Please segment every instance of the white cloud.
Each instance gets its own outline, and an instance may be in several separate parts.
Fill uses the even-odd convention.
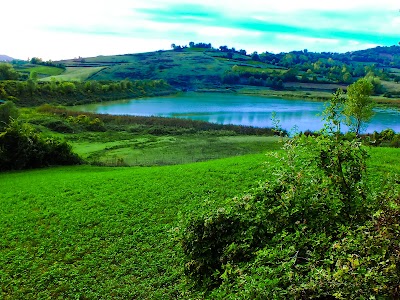
[[[252,31],[222,27],[210,26],[204,26],[196,30],[197,34],[202,36],[217,37],[221,38],[221,40],[228,37],[230,38],[247,37],[259,37],[261,36],[261,32]]]
[[[288,0],[276,1],[252,0],[237,2],[230,0],[188,0],[184,2],[180,0],[116,0],[110,1],[96,0],[71,0],[64,2],[45,0],[28,1],[24,0],[12,0],[1,3],[2,15],[0,22],[2,41],[0,45],[0,53],[22,58],[37,56],[47,59],[69,58],[75,56],[88,56],[157,50],[161,48],[168,49],[171,43],[184,44],[193,41],[211,42],[214,46],[227,45],[252,51],[269,51],[280,52],[314,47],[320,51],[328,46],[335,51],[350,50],[376,44],[372,41],[349,41],[347,37],[341,38],[337,35],[328,39],[322,34],[326,31],[359,32],[372,36],[377,35],[377,42],[381,36],[390,35],[397,36],[400,31],[400,5],[397,0],[361,0],[309,1]],[[224,16],[220,26],[215,24],[202,24],[196,16],[180,16],[186,20],[186,24],[159,22],[155,19],[145,18],[138,8],[169,8],[173,9],[174,5],[191,8],[195,5],[208,7],[212,11],[216,11]],[[237,24],[249,21],[277,24],[314,30],[321,34],[317,36],[302,36],[304,32],[286,32],[275,37],[273,33],[264,32],[248,27],[238,28]]]

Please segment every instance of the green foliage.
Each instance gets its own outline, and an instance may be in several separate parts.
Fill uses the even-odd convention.
[[[78,82],[59,82],[54,79],[44,82],[35,80],[31,78],[26,81],[0,81],[0,93],[2,93],[8,98],[13,97],[18,100],[19,105],[26,106],[37,106],[46,103],[56,103],[66,105],[72,105],[119,99],[168,94],[177,92],[163,80],[159,80],[149,81],[150,80],[132,82],[124,80],[120,82],[100,82],[96,81]]]
[[[19,115],[19,113],[18,109],[15,104],[11,101],[6,101],[5,103],[1,104],[0,105],[0,132],[5,128],[6,128],[11,121],[17,119]]]
[[[358,136],[360,132],[364,123],[369,121],[372,117],[374,113],[373,112],[374,103],[371,99],[370,96],[373,90],[373,86],[371,82],[366,78],[362,78],[348,87],[347,94],[348,96],[344,104],[344,108],[343,113],[347,119],[347,123],[354,131]]]
[[[0,170],[15,170],[35,168],[52,165],[64,165],[77,164],[81,162],[80,158],[72,152],[71,146],[64,142],[61,142],[52,138],[44,138],[29,125],[17,121],[13,121],[6,127],[4,132],[0,133]]]
[[[238,298],[249,299],[297,299],[310,298],[357,299],[369,296],[393,298],[398,296],[398,290],[400,258],[396,242],[399,232],[396,217],[400,211],[400,188],[396,179],[376,184],[368,180],[366,171],[367,153],[359,140],[346,137],[340,134],[343,95],[337,91],[325,112],[326,128],[317,136],[297,136],[286,141],[283,152],[276,155],[279,162],[271,177],[248,195],[234,199],[223,207],[193,218],[181,229],[181,245],[186,256],[185,271],[195,284],[209,293],[210,298],[229,298],[233,295]]]
[[[16,80],[19,78],[19,74],[18,72],[14,70],[13,66],[10,64],[4,63],[0,63],[0,80]]]
[[[385,129],[380,132],[380,133],[375,131],[374,133],[365,135],[362,136],[363,142],[367,144],[373,146],[395,147],[398,148],[400,147],[400,133],[396,133],[391,129]]]
[[[125,125],[136,125],[145,126],[147,130],[151,127],[162,134],[167,133],[171,133],[179,135],[185,133],[185,129],[191,133],[200,133],[206,131],[230,131],[242,135],[263,135],[270,136],[274,135],[274,130],[270,128],[260,128],[248,126],[234,125],[225,125],[196,120],[175,118],[155,117],[120,115],[97,114],[91,113],[84,113],[90,119],[98,119],[102,122],[109,125],[115,130],[116,126],[121,126],[119,130],[126,130]],[[82,112],[69,110],[67,109],[44,104],[38,108],[39,112],[62,116],[74,120],[82,114]],[[132,130],[132,132],[137,131],[137,128]]]
[[[97,117],[91,117],[87,115],[83,115],[81,114],[76,117],[70,116],[66,119],[66,121],[72,124],[77,124],[83,126],[86,130],[93,131],[105,131],[106,129],[104,123]]]

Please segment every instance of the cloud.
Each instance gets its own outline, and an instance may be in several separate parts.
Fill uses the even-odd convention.
[[[400,5],[394,0],[360,0],[310,1],[286,0],[276,1],[252,0],[237,2],[230,0],[188,0],[184,2],[176,0],[115,0],[111,1],[91,0],[71,0],[67,2],[56,2],[48,0],[27,1],[23,0],[14,0],[1,3],[3,13],[0,23],[2,29],[2,42],[0,46],[0,53],[23,58],[37,56],[44,58],[59,58],[62,54],[66,58],[77,55],[119,54],[144,50],[148,51],[168,48],[171,43],[186,44],[190,41],[211,43],[215,46],[224,45],[245,49],[249,52],[256,51],[270,51],[277,52],[308,48],[309,50],[322,49],[342,52],[346,46],[352,49],[369,45],[391,45],[398,44],[400,28]]]

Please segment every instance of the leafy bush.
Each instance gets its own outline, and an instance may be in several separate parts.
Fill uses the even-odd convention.
[[[18,109],[15,104],[11,101],[7,101],[3,104],[0,104],[0,131],[7,127],[10,122],[18,117],[19,113]]]
[[[366,141],[369,145],[374,146],[397,147],[396,148],[400,147],[400,133],[396,134],[392,129],[387,129],[383,130],[379,133],[375,131],[375,132],[371,134],[365,135],[362,137],[364,141]]]
[[[75,131],[73,127],[71,124],[62,120],[52,120],[42,124],[46,127],[52,130],[53,131],[61,133],[72,133]]]
[[[70,116],[67,119],[68,122],[72,124],[77,124],[83,126],[86,130],[95,131],[100,131],[98,132],[106,131],[103,121],[96,117],[93,118],[87,115],[83,115],[81,114],[76,117]]]
[[[78,164],[82,161],[77,155],[73,153],[70,145],[64,142],[59,141],[55,139],[44,138],[29,125],[13,121],[0,135],[0,170],[18,170],[22,169],[35,168],[52,165],[63,165]]]
[[[283,153],[274,154],[281,164],[273,177],[243,197],[233,199],[226,207],[190,219],[181,231],[181,244],[186,257],[185,270],[196,286],[205,289],[211,298],[230,299],[234,294],[236,299],[361,299],[372,297],[395,298],[399,296],[400,266],[398,217],[400,213],[400,189],[398,180],[379,183],[374,187],[367,177],[366,168],[367,153],[359,140],[340,134],[340,94],[336,93],[325,112],[326,128],[317,136],[301,135],[286,141]]]

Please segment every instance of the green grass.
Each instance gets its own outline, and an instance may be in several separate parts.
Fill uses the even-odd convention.
[[[126,135],[115,135],[115,140],[106,137],[110,133],[99,133],[97,134],[91,134],[92,139],[84,138],[70,141],[74,151],[89,161],[107,165],[124,165],[135,166],[167,165],[188,163],[228,157],[253,153],[261,153],[267,150],[272,150],[277,149],[281,146],[277,137],[257,136],[216,136],[212,134],[206,133],[199,135],[190,135],[176,136],[172,135],[162,136],[146,135],[130,136],[130,138]]]
[[[64,299],[69,298],[92,299],[193,299],[202,297],[185,289],[182,263],[183,255],[174,238],[181,219],[223,203],[225,199],[244,193],[268,178],[269,166],[274,164],[262,153],[194,164],[160,167],[145,167],[117,168],[84,166],[55,168],[0,174],[0,189],[2,193],[0,205],[0,299]],[[400,158],[399,149],[373,148],[371,174],[377,177],[390,171],[399,173]]]
[[[17,71],[25,73],[35,72],[40,75],[50,76],[54,76],[59,75],[65,71],[61,68],[48,66],[31,66],[33,67],[21,68],[17,68]]]
[[[368,149],[371,156],[368,162],[372,173],[381,173],[394,172],[400,175],[400,149],[396,148],[372,148],[372,147]]]
[[[0,240],[0,274],[1,298],[6,299],[72,298],[91,299],[97,298],[108,299],[124,298],[133,299],[156,299],[183,298],[181,252],[174,239],[174,230],[179,224],[179,215],[186,215],[207,208],[209,201],[220,201],[245,191],[263,177],[263,154],[211,162],[169,167],[138,168],[71,167],[0,174],[0,188],[2,192],[0,211],[0,229],[2,233]]]
[[[254,87],[246,86],[236,90],[240,94],[261,96],[276,97],[288,99],[302,99],[311,100],[326,101],[332,99],[332,92],[322,91],[288,91],[272,90],[261,87]]]
[[[60,75],[48,77],[41,80],[46,81],[51,80],[51,78],[54,78],[59,81],[84,81],[94,74],[105,68],[103,67],[67,67],[65,72]]]
[[[287,70],[284,70],[276,68],[270,68],[268,65],[264,64],[260,64],[262,65],[256,64],[261,67],[255,67],[244,65],[236,65],[231,69],[235,72],[247,72],[255,74],[270,74],[272,73],[281,74]]]

